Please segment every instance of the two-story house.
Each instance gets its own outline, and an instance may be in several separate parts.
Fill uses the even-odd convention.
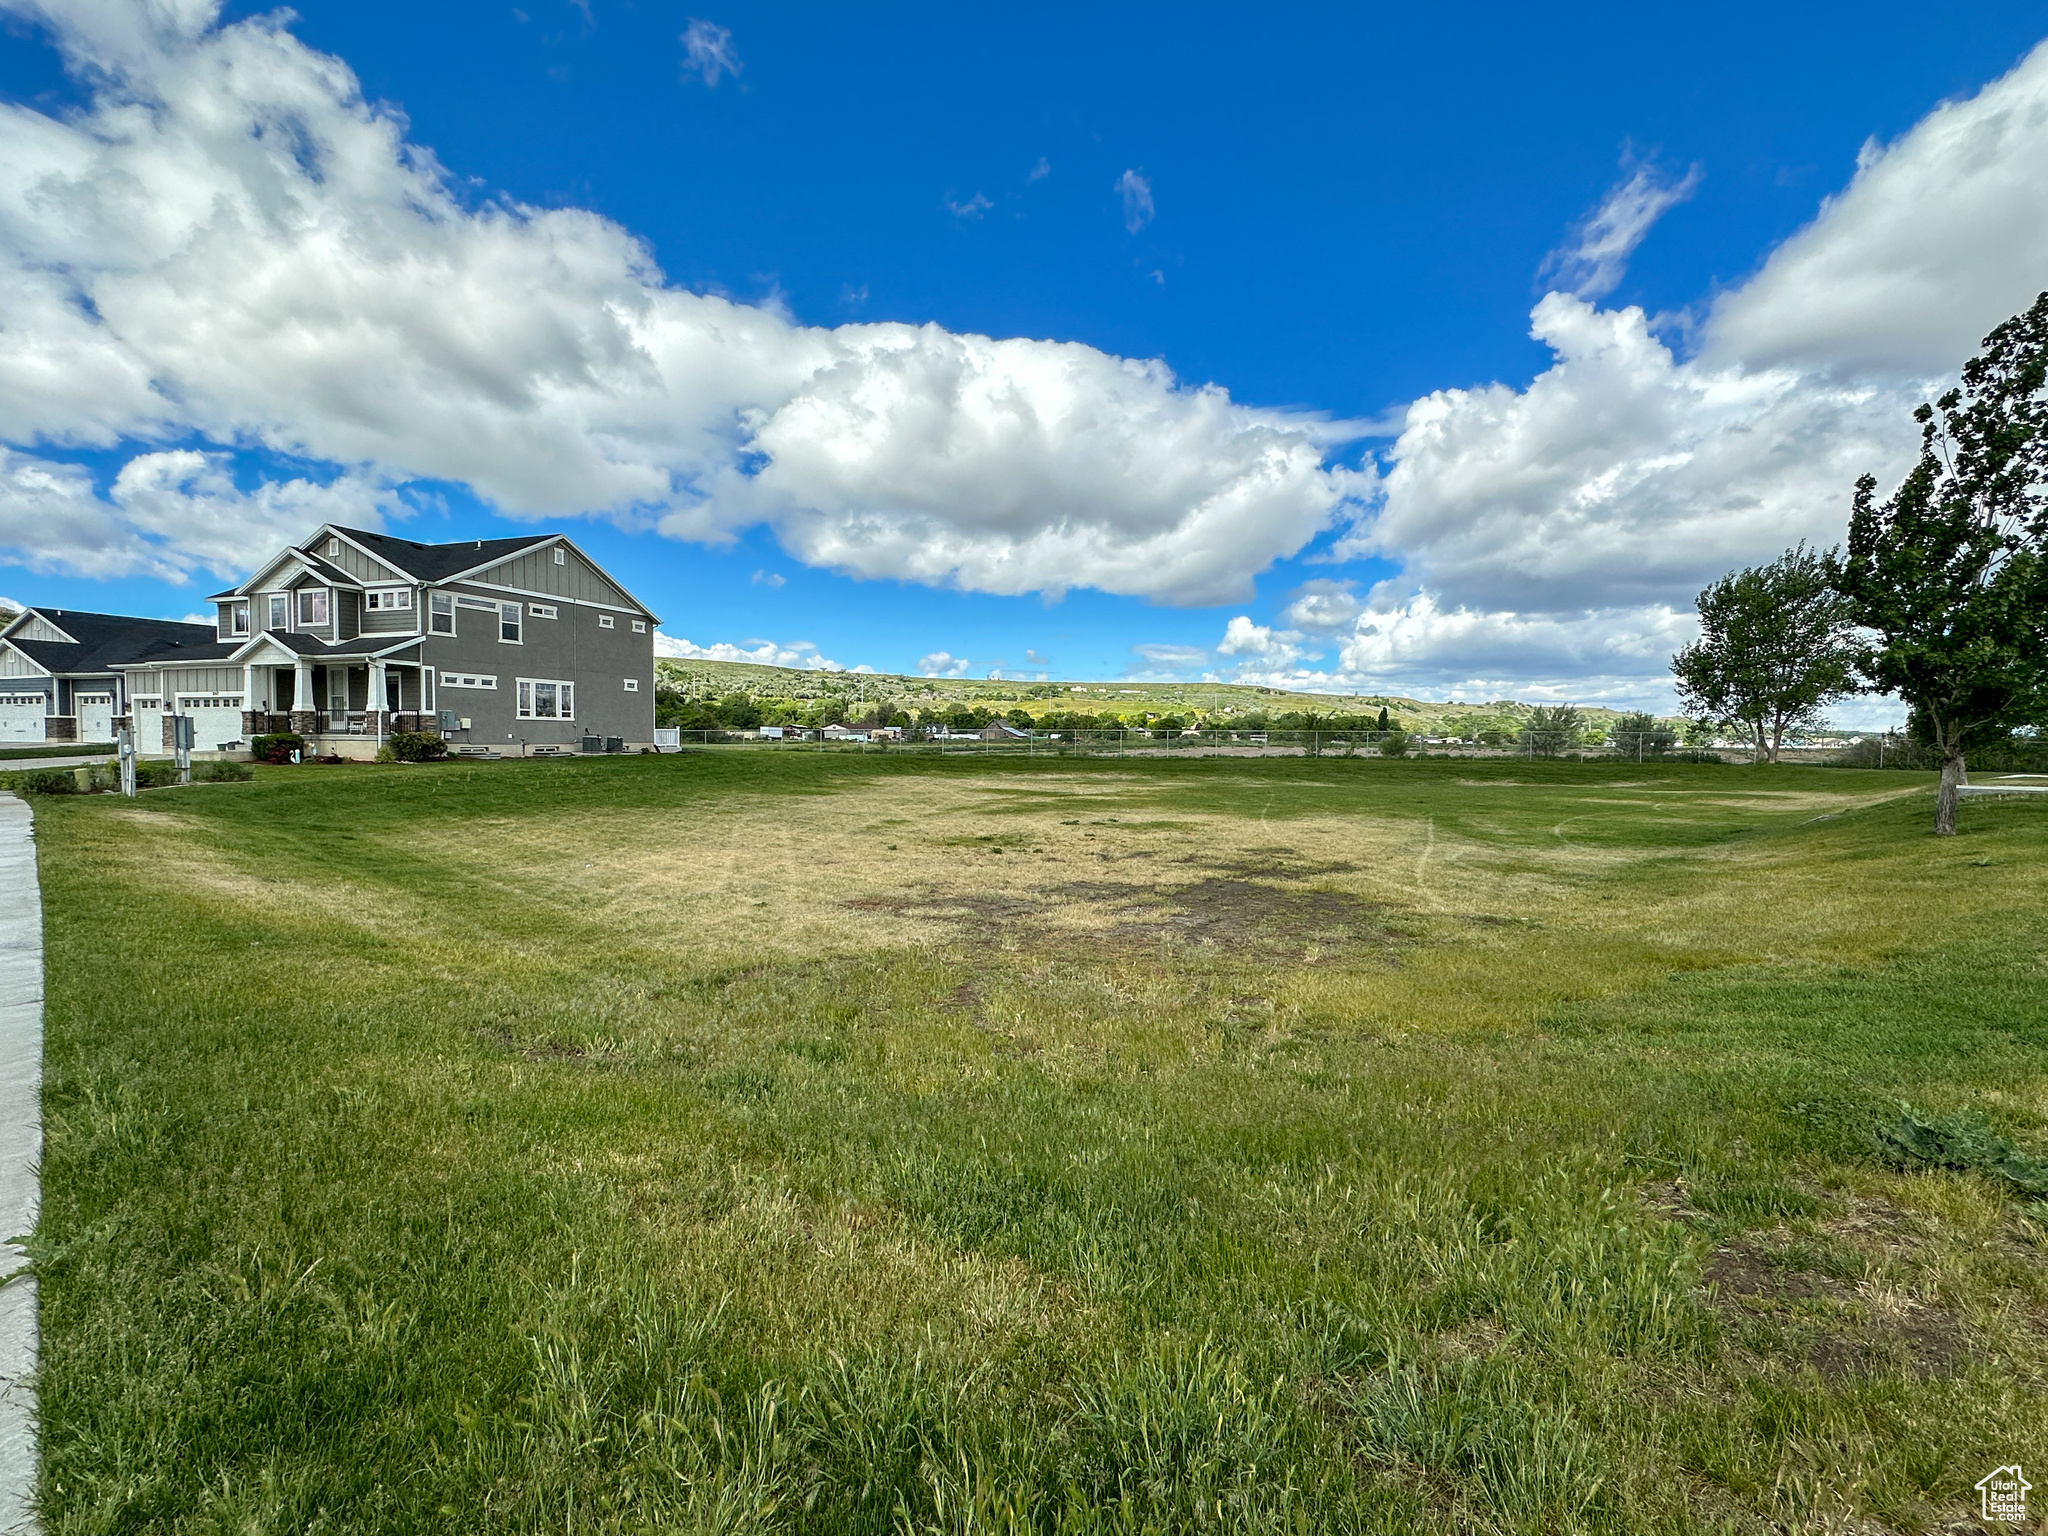
[[[655,616],[562,534],[431,544],[329,525],[266,561],[249,580],[213,596],[215,628],[31,609],[0,632],[0,698],[26,697],[34,686],[49,703],[30,721],[31,705],[0,704],[0,724],[19,714],[15,739],[40,724],[43,739],[95,739],[87,727],[131,721],[145,751],[171,740],[173,716],[191,717],[201,750],[230,748],[266,731],[296,730],[319,751],[367,757],[392,730],[437,730],[456,747],[518,752],[576,749],[586,738],[615,739],[630,749],[653,744]]]

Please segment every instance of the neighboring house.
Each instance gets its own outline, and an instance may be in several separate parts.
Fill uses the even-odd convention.
[[[1026,741],[1030,739],[1029,732],[1021,729],[1006,721],[993,721],[978,733],[978,740],[1003,742]]]
[[[146,656],[182,661],[219,652],[214,629],[200,625],[67,610],[30,608],[0,624],[0,742],[56,742],[111,743],[122,713],[120,665]]]
[[[26,695],[43,679],[42,736],[30,736],[32,705],[0,705],[0,722],[15,713],[19,739],[80,739],[86,720],[131,721],[142,750],[159,750],[173,738],[172,717],[189,716],[201,750],[243,744],[256,734],[289,729],[307,738],[316,751],[366,757],[393,730],[436,730],[457,746],[505,751],[572,749],[592,735],[634,748],[653,745],[653,614],[561,534],[432,544],[329,525],[265,562],[248,581],[214,596],[214,628],[30,609],[0,632],[0,694]]]

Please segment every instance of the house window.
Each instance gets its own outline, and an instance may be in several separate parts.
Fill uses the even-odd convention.
[[[410,589],[385,589],[369,591],[366,596],[367,609],[388,611],[412,608]]]
[[[638,634],[643,634],[647,632],[647,625],[646,621],[637,619],[632,622],[632,632]]]
[[[453,597],[445,594],[435,593],[430,596],[430,628],[433,633],[451,635],[456,633]]]
[[[328,592],[324,589],[303,589],[298,594],[298,621],[300,625],[324,626],[328,620]]]
[[[528,610],[532,616],[552,620],[558,618],[558,608],[553,605],[534,603],[528,605]]]
[[[249,632],[249,605],[245,602],[228,605],[229,632],[235,636],[246,636]]]
[[[331,557],[338,557],[341,552],[341,546],[338,538],[330,538],[327,548],[327,554]]]
[[[243,699],[239,696],[178,696],[178,704],[181,711],[196,709],[241,709]]]
[[[625,678],[623,682],[624,691],[629,692],[639,692],[639,680],[636,678]]]
[[[490,690],[495,690],[499,684],[496,675],[482,675],[449,673],[444,671],[439,676],[440,686],[444,688],[460,688]]]
[[[599,627],[605,629],[611,629],[615,628],[615,620],[613,616],[607,614],[599,616]]]
[[[553,563],[558,566],[562,566],[566,565],[566,556],[565,552],[561,547],[557,546],[553,552]]]
[[[521,622],[522,618],[520,605],[516,603],[499,604],[500,628],[500,641],[506,643],[522,643]]]
[[[574,719],[574,683],[562,680],[518,679],[517,684],[518,693],[517,716],[523,719]]]
[[[268,599],[269,629],[281,631],[288,627],[288,598],[283,594],[273,594]]]

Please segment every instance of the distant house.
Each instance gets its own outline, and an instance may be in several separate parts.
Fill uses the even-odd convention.
[[[170,744],[175,716],[191,717],[199,748],[231,747],[265,731],[295,730],[318,751],[365,757],[392,730],[436,730],[461,748],[571,749],[592,736],[635,747],[653,744],[653,614],[562,534],[431,544],[330,525],[265,561],[249,580],[214,596],[214,627],[31,608],[0,633],[0,737],[19,740],[104,740],[125,721],[145,752]]]
[[[1030,733],[1007,722],[998,720],[992,722],[977,733],[979,740],[1002,742],[1027,741],[1030,739]]]
[[[215,629],[201,625],[68,610],[29,608],[0,625],[0,742],[58,742],[111,743],[123,710],[120,665],[145,657],[178,664],[213,655],[218,649]],[[192,697],[194,709],[217,698],[208,681],[209,691]]]

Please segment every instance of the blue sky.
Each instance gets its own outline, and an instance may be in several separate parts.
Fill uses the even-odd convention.
[[[156,393],[117,411],[82,363],[66,402],[0,405],[15,494],[0,503],[0,595],[175,616],[232,574],[244,542],[357,510],[426,538],[564,525],[663,615],[668,635],[899,671],[927,665],[1077,677],[1172,671],[1438,693],[1499,691],[1651,701],[1701,576],[1838,527],[1848,470],[1892,467],[1911,440],[1908,399],[2047,278],[2039,194],[1996,272],[1915,251],[1878,264],[1968,296],[1880,357],[1858,353],[1859,318],[1778,349],[1811,284],[1841,290],[1841,249],[1882,250],[1909,225],[2012,217],[1994,186],[1956,207],[1930,111],[1980,99],[2048,30],[2041,6],[1970,7],[1931,25],[1923,7],[1485,7],[767,7],[604,0],[406,6],[303,0],[284,37],[210,76],[257,7],[8,4],[0,73],[19,170],[4,215],[16,270],[56,275],[114,360]],[[369,433],[328,397],[350,367],[370,393],[409,360],[309,344],[300,364],[248,354],[186,277],[189,233],[134,253],[100,221],[54,219],[36,174],[173,206],[234,168],[232,141],[169,133],[132,164],[23,146],[86,131],[126,99],[270,114],[287,97],[306,167],[357,132],[344,76],[407,123],[389,177],[422,150],[439,160],[451,209],[586,210],[646,245],[668,290],[721,296],[780,325],[769,352],[891,321],[959,336],[1084,343],[1104,360],[1062,399],[1081,413],[1122,411],[1112,437],[1136,443],[1205,383],[1273,416],[1181,424],[1172,449],[967,448],[897,420],[881,468],[844,481],[828,463],[851,420],[839,396],[783,411],[810,383],[734,384],[702,411],[699,436],[580,488],[510,464],[495,479],[451,436],[490,409],[542,413],[551,364],[493,351],[494,314],[519,315],[546,280],[466,258],[414,296],[423,315],[447,310],[438,283],[463,283],[474,355],[432,359],[434,405],[473,387],[475,411],[416,440],[386,423]],[[1797,378],[1796,466],[1715,463],[1716,410],[1775,368]],[[1681,490],[1630,469],[1675,458],[1623,424],[1611,445],[1559,426],[1608,413],[1615,376],[1631,380],[1624,418],[1677,391],[1697,417],[1669,428],[1696,466]],[[346,197],[331,174],[296,190],[390,269],[391,243],[442,235],[389,229],[369,170]],[[587,432],[609,466],[653,428],[640,404],[625,427],[582,406],[544,431]],[[293,234],[242,280],[317,304]],[[1016,479],[1016,502],[948,520],[959,484],[921,452],[980,485]],[[1593,487],[1642,482],[1609,526],[1560,532]],[[594,315],[617,285],[589,259],[546,301],[572,318],[586,276]],[[1123,398],[1115,359],[1159,360],[1182,388]],[[1293,454],[1275,492],[1247,443],[1265,431]],[[2014,128],[2004,150],[2022,185],[2041,145]],[[1436,437],[1418,429],[1411,403],[1450,390]],[[725,386],[752,367],[740,342],[705,369]],[[916,398],[948,361],[875,385]],[[1163,461],[1205,467],[1148,501]],[[1520,454],[1495,483],[1470,485],[1469,466]],[[1533,339],[1531,309],[1555,288],[1565,299]],[[1615,259],[1590,257],[1604,205]],[[1894,146],[1888,167],[1858,161],[1869,143]],[[879,368],[861,341],[841,369]]]

